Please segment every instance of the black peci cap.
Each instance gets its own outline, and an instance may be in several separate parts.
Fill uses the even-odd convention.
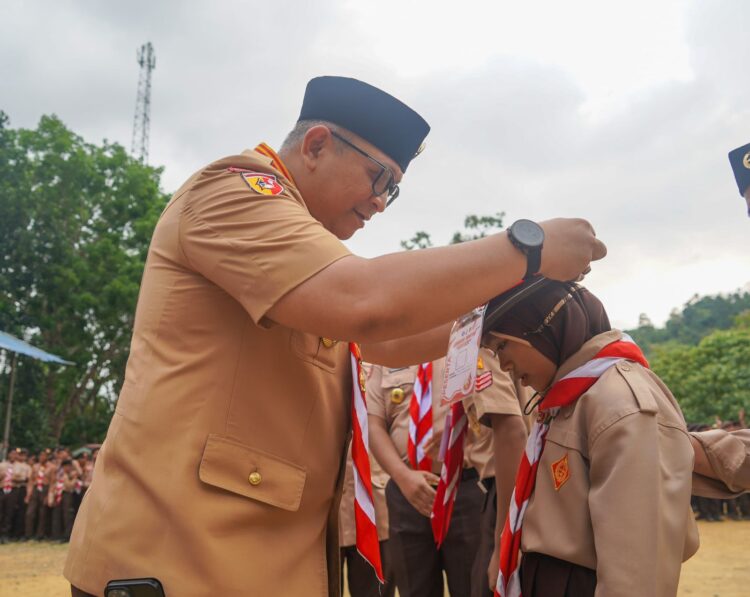
[[[482,337],[494,329],[508,311],[520,302],[541,291],[555,282],[542,276],[535,276],[525,280],[503,293],[490,300],[486,309],[482,333]]]
[[[372,144],[394,160],[405,173],[410,162],[421,150],[422,144],[430,129],[428,123],[417,113],[399,100],[385,92],[364,82],[351,78],[331,76],[323,76],[312,79],[307,85],[299,120],[322,120],[336,124],[358,135]]]
[[[731,166],[733,170],[740,194],[744,196],[745,191],[750,187],[750,143],[731,151],[728,155]]]

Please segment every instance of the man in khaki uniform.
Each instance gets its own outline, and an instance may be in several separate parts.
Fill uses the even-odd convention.
[[[0,536],[3,540],[20,538],[24,531],[25,505],[26,488],[31,472],[31,467],[27,464],[28,452],[22,448],[16,448],[8,454],[8,462],[0,464],[0,483],[2,483],[2,492],[0,512]]]
[[[478,416],[484,416],[488,409],[521,415],[517,399],[508,400],[503,387],[504,374],[500,371],[498,362],[487,352],[478,361],[479,376],[489,369],[493,376],[493,383],[475,395],[475,402],[468,406],[469,429],[464,450],[464,466],[449,529],[443,545],[437,549],[429,519],[442,463],[436,458],[449,407],[441,403],[445,359],[433,360],[432,387],[432,439],[431,443],[432,471],[416,471],[409,466],[407,450],[410,414],[409,409],[418,367],[397,368],[375,367],[367,385],[371,450],[391,478],[385,490],[389,516],[389,543],[399,594],[403,597],[443,596],[443,571],[445,571],[451,595],[469,595],[473,583],[472,568],[480,541],[481,512],[484,496],[477,483],[481,474],[492,476],[492,433],[478,422]]]
[[[108,579],[159,577],[168,595],[339,595],[338,508],[350,426],[351,364],[347,341],[362,342],[366,361],[411,362],[445,349],[451,320],[514,284],[527,267],[525,255],[502,233],[455,247],[369,259],[355,257],[342,243],[398,195],[398,183],[430,128],[418,114],[387,93],[352,78],[320,77],[309,82],[299,120],[277,155],[268,145],[215,161],[190,177],[168,203],[154,231],[142,280],[128,364],[115,413],[74,528],[64,574],[78,594],[102,594]],[[607,251],[586,221],[558,219],[540,224],[547,237],[540,268],[547,275],[564,280],[575,276]],[[450,285],[453,292],[426,308],[411,290],[412,284],[431,294]],[[380,280],[382,288],[373,290],[372,279]]]
[[[48,480],[50,466],[49,457],[51,453],[50,448],[39,451],[38,462],[33,465],[27,486],[26,500],[27,506],[25,525],[25,535],[27,539],[42,539],[46,532],[48,510],[45,506],[49,488]]]

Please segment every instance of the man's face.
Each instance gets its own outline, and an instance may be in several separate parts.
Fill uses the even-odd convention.
[[[40,465],[41,464],[45,464],[46,463],[48,459],[48,455],[46,451],[41,451],[38,456]]]
[[[17,461],[18,455],[18,453],[13,450],[9,452],[8,457],[9,462],[13,463]]]
[[[337,139],[326,129],[327,133],[323,133],[316,141],[319,145],[315,156],[310,188],[305,190],[304,196],[311,213],[328,230],[342,240],[349,238],[375,214],[384,211],[388,195],[374,196],[373,191],[373,181],[379,176],[389,176],[378,164],[345,143]],[[344,130],[340,134],[348,141],[388,168],[392,172],[395,184],[401,181],[402,173],[398,165],[384,153],[357,136]]]

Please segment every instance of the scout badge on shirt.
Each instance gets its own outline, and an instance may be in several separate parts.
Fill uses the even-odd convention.
[[[241,175],[250,188],[259,193],[265,195],[278,195],[284,191],[283,187],[279,184],[274,175],[259,173],[242,173]]]
[[[570,472],[567,452],[563,457],[551,464],[551,467],[555,490],[558,491],[570,477]]]
[[[451,331],[445,365],[443,392],[441,399],[443,404],[449,404],[463,399],[473,394],[477,375],[478,356],[485,311],[487,304],[475,309],[456,320]]]

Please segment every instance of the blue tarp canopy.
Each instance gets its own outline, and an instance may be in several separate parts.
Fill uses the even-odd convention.
[[[0,349],[4,349],[21,354],[46,362],[50,362],[65,365],[71,365],[75,363],[65,360],[60,357],[44,351],[33,346],[24,341],[4,332],[0,332]]]

